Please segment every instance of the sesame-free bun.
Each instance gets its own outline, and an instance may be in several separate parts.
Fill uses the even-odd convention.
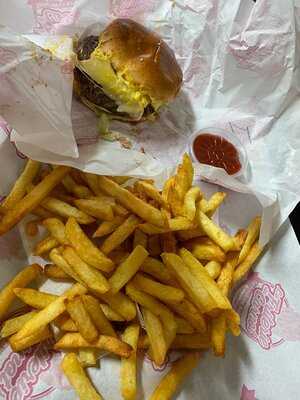
[[[140,24],[130,19],[117,19],[110,23],[100,35],[99,42],[99,47],[104,54],[107,55],[116,71],[123,74],[124,78],[139,86],[155,101],[163,103],[167,102],[176,96],[182,84],[182,71],[176,60],[174,53],[164,41],[155,33],[149,30]]]

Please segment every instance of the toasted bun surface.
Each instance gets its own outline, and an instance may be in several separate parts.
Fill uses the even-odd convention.
[[[123,74],[124,78],[139,86],[154,100],[160,102],[167,102],[176,96],[182,84],[182,71],[176,60],[174,53],[162,39],[156,34],[133,20],[127,19],[116,19],[100,34],[99,43],[99,47],[103,53],[109,58],[115,70]]]

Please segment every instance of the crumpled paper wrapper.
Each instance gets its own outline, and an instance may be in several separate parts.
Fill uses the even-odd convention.
[[[159,182],[168,175],[186,149],[190,137],[201,128],[214,127],[229,130],[245,145],[249,161],[248,171],[242,179],[234,179],[221,170],[210,167],[197,167],[196,175],[217,185],[229,193],[218,215],[221,226],[231,232],[246,225],[253,216],[263,212],[261,241],[264,245],[277,233],[257,269],[233,294],[234,305],[241,314],[243,334],[239,339],[230,338],[225,361],[206,356],[185,386],[178,398],[188,400],[199,398],[221,399],[298,399],[299,388],[297,376],[299,365],[297,354],[300,335],[300,297],[297,290],[299,283],[294,266],[299,258],[299,248],[289,223],[283,224],[300,198],[299,172],[300,154],[298,135],[300,124],[298,117],[299,103],[299,42],[300,0],[283,2],[267,0],[253,2],[214,0],[162,0],[79,0],[11,0],[9,5],[0,2],[0,116],[0,154],[3,167],[0,171],[0,195],[5,195],[23,164],[25,155],[42,161],[71,165],[95,173],[154,177]],[[96,127],[97,119],[91,112],[72,98],[72,35],[82,35],[88,26],[100,27],[116,16],[134,18],[159,32],[175,51],[184,73],[184,87],[177,99],[164,110],[156,123],[138,125],[134,128],[115,122],[112,127],[120,133],[118,141],[109,142],[99,138]],[[0,394],[5,399],[35,399],[45,397],[52,399],[74,399],[74,393],[59,372],[60,355],[42,346],[14,356],[3,344],[0,360]],[[0,239],[1,269],[1,285],[28,262],[29,246],[21,228],[21,237],[16,229]],[[112,400],[119,399],[118,364],[115,360],[103,360],[99,371],[91,370],[94,380],[104,397]],[[160,371],[147,360],[142,367],[140,400],[149,394],[168,366],[168,362]],[[201,186],[208,193],[219,188],[202,182]],[[61,287],[44,288],[59,291]]]

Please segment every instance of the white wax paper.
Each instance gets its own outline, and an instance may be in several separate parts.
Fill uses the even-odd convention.
[[[267,243],[286,219],[300,198],[299,85],[299,44],[300,0],[284,0],[232,1],[216,0],[12,0],[0,3],[0,117],[0,195],[5,195],[23,164],[24,154],[43,161],[70,165],[96,173],[155,177],[159,181],[169,173],[187,147],[188,139],[198,130],[209,127],[222,128],[235,134],[246,148],[249,164],[248,172],[240,180],[230,177],[221,170],[209,167],[197,167],[196,174],[220,186],[213,189],[227,190],[228,195],[219,212],[220,225],[231,232],[240,227],[245,227],[252,217],[263,212],[261,243]],[[207,399],[278,400],[284,398],[295,400],[299,397],[300,385],[297,373],[299,369],[300,310],[299,280],[297,274],[299,247],[290,226],[287,222],[280,229],[257,268],[258,274],[253,274],[234,294],[234,304],[242,316],[243,335],[238,339],[230,338],[225,361],[207,355],[177,398],[182,400]],[[163,111],[156,123],[136,125],[134,129],[126,124],[114,123],[112,128],[119,132],[119,140],[112,143],[99,138],[96,127],[97,119],[91,112],[72,98],[72,67],[71,38],[74,34],[81,35],[89,25],[97,23],[100,27],[116,16],[134,18],[160,33],[175,51],[184,73],[184,86],[178,97]],[[5,399],[35,399],[45,397],[52,399],[72,399],[76,396],[58,370],[60,355],[40,347],[15,357],[4,345],[0,359],[0,395]],[[1,279],[2,285],[27,262],[28,242],[21,240],[17,229],[0,239]],[[103,360],[100,371],[90,371],[105,399],[120,399],[118,387],[118,361]],[[143,367],[141,392],[138,399],[149,393],[161,375],[147,361]],[[212,187],[202,184],[210,192]]]

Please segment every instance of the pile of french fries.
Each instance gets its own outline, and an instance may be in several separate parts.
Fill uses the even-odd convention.
[[[34,254],[43,257],[49,263],[43,268],[36,264],[27,266],[0,291],[0,320],[4,321],[1,328],[0,337],[7,339],[13,351],[17,352],[50,338],[55,341],[54,348],[67,352],[60,366],[81,399],[102,399],[83,368],[99,365],[99,358],[113,354],[121,359],[120,389],[123,400],[137,399],[137,354],[146,354],[157,365],[162,366],[169,351],[180,351],[181,355],[151,395],[150,400],[170,400],[180,384],[197,364],[202,352],[211,349],[216,356],[224,356],[227,330],[236,336],[240,334],[240,318],[232,307],[229,296],[233,285],[246,275],[263,250],[258,243],[261,219],[257,216],[246,229],[241,229],[232,237],[219,227],[211,218],[226,196],[219,192],[206,199],[199,187],[193,185],[194,172],[190,158],[185,154],[175,174],[167,180],[161,192],[151,180],[139,180],[126,177],[107,177],[78,171],[69,167],[41,165],[38,161],[29,160],[10,193],[0,206],[0,235],[5,234],[26,216],[33,215],[26,224],[26,234],[33,237],[43,230],[47,231],[47,236],[36,245]],[[26,287],[34,280],[39,284],[41,275],[51,280],[70,281],[70,288],[59,296]],[[28,312],[7,320],[12,303],[18,297],[28,308]]]

